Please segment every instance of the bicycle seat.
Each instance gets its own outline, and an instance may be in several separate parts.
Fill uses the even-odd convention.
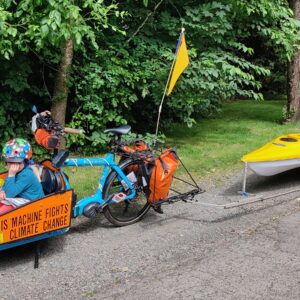
[[[69,151],[64,149],[65,150],[61,150],[52,160],[52,166],[53,166],[58,169],[61,168],[61,167],[64,163],[68,157],[69,155]]]
[[[124,135],[129,133],[131,129],[131,126],[129,125],[125,125],[123,126],[118,127],[116,128],[106,129],[105,128],[104,133],[112,133],[118,135]]]

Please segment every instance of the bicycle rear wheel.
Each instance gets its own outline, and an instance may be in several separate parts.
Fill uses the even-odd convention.
[[[103,212],[106,218],[113,224],[117,226],[124,226],[132,224],[138,221],[146,214],[150,207],[145,190],[143,185],[142,172],[143,160],[134,160],[130,159],[125,161],[119,166],[123,172],[127,175],[133,172],[137,180],[133,185],[136,191],[136,195],[133,199],[129,200],[125,200],[118,202],[113,202],[114,197],[118,197],[118,195],[126,194],[126,191],[116,171],[112,171],[109,175],[105,184],[103,193],[103,197],[106,202],[108,201],[110,203],[104,208]]]

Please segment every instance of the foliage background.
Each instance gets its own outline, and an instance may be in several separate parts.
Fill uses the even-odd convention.
[[[100,150],[107,141],[107,137],[102,133],[104,128],[128,123],[139,133],[154,132],[158,108],[172,61],[174,50],[181,27],[185,28],[191,64],[177,84],[172,96],[167,99],[163,109],[163,129],[174,122],[184,122],[190,127],[199,119],[212,117],[218,112],[224,100],[239,98],[262,100],[263,94],[278,93],[284,94],[286,86],[286,64],[292,56],[298,39],[299,25],[294,18],[286,0],[243,0],[189,1],[177,0],[147,1],[133,0],[116,2],[91,0],[85,1],[58,0],[54,1],[24,0],[18,1],[0,0],[0,62],[2,71],[0,75],[0,137],[3,142],[14,136],[27,136],[33,140],[27,123],[31,118],[31,107],[34,103],[41,110],[50,109],[55,79],[64,41],[72,37],[76,42],[72,69],[70,75],[67,120],[69,126],[83,128],[87,132],[86,136],[69,137],[69,146],[74,150],[91,154]],[[147,22],[136,32],[146,18]]]

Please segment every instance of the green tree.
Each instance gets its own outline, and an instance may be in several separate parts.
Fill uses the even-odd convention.
[[[5,116],[8,112],[23,125],[28,117],[27,106],[33,102],[44,108],[52,107],[54,114],[62,113],[60,120],[64,121],[65,109],[69,112],[67,120],[70,126],[83,127],[87,132],[86,137],[72,137],[71,143],[82,145],[84,150],[94,151],[105,142],[103,127],[131,123],[135,130],[153,132],[159,105],[173,57],[177,39],[182,25],[186,28],[186,37],[191,63],[184,74],[179,80],[172,95],[167,100],[163,109],[163,119],[166,125],[176,120],[192,125],[198,118],[210,116],[219,109],[223,101],[229,98],[243,98],[262,99],[262,84],[270,85],[274,71],[281,72],[286,68],[286,63],[293,55],[298,38],[299,24],[294,18],[286,0],[221,0],[209,1],[159,0],[145,1],[137,0],[121,1],[116,5],[103,0],[75,1],[68,0],[46,1],[0,1],[0,61],[4,71],[0,75],[0,82],[3,87],[0,94],[0,100],[6,100],[0,111],[0,134],[10,135],[17,130],[17,122],[7,125]],[[120,34],[120,30],[125,31],[127,36]],[[65,99],[70,101],[67,107]]]
[[[287,110],[288,118],[293,121],[296,122],[300,121],[300,88],[299,84],[300,80],[300,50],[297,50],[290,63],[288,69],[288,95]],[[293,11],[295,19],[299,22],[300,20],[300,0],[289,0],[290,6]]]
[[[21,0],[16,3],[15,1],[3,0],[1,3],[0,13],[1,29],[0,41],[1,53],[6,59],[11,59],[17,51],[26,52],[34,52],[42,59],[46,60],[51,64],[58,69],[55,80],[52,108],[54,117],[58,121],[64,124],[67,104],[69,75],[73,57],[73,47],[81,47],[83,39],[87,40],[94,48],[98,48],[95,38],[95,31],[109,27],[108,18],[110,13],[120,15],[115,4],[106,5],[104,1],[90,0],[81,1],[67,0],[51,0],[47,1],[37,0]]]

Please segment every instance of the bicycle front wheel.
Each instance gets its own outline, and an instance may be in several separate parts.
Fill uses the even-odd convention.
[[[113,224],[117,226],[124,226],[132,224],[138,221],[146,214],[150,207],[145,190],[143,184],[142,172],[143,160],[132,160],[130,159],[125,161],[119,166],[125,175],[132,176],[132,171],[136,177],[136,181],[133,185],[136,191],[136,195],[133,199],[129,200],[124,200],[119,202],[115,202],[111,200],[120,195],[125,195],[126,191],[124,187],[121,182],[121,178],[118,176],[117,172],[113,170],[109,175],[105,184],[103,193],[104,199],[109,204],[104,208],[103,212],[106,218]]]

